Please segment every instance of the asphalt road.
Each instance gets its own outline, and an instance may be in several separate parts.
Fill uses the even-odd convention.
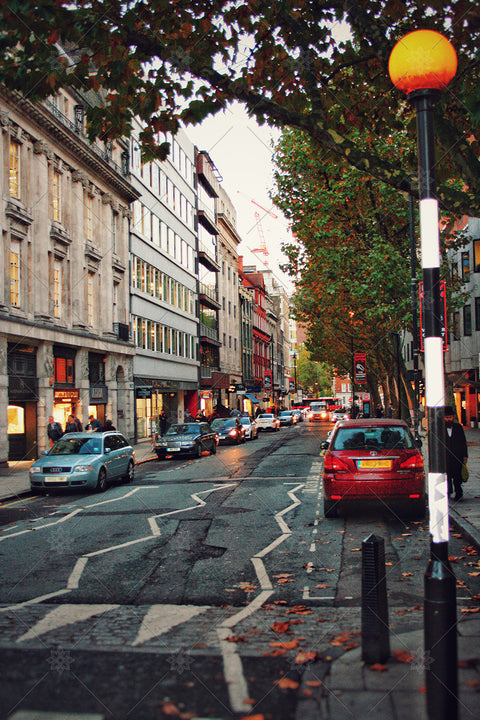
[[[0,718],[10,718],[21,709],[51,713],[92,713],[101,718],[239,718],[251,714],[279,720],[301,717],[301,699],[317,685],[304,686],[301,675],[307,666],[319,687],[332,659],[360,644],[362,541],[373,532],[385,542],[390,634],[423,625],[423,577],[429,554],[428,522],[414,522],[386,512],[354,513],[327,521],[323,517],[319,474],[321,467],[320,444],[329,426],[301,424],[235,447],[220,447],[214,456],[151,462],[139,467],[132,485],[116,485],[103,494],[67,493],[5,504],[0,510]],[[459,603],[468,604],[477,591],[471,570],[479,565],[475,550],[454,534],[450,546],[457,578]]]

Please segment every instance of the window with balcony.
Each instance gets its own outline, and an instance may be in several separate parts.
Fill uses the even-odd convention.
[[[93,241],[93,197],[87,193],[85,197],[84,210],[85,214],[84,219],[84,228],[85,236],[88,241]]]
[[[92,272],[88,272],[87,279],[87,322],[89,326],[94,326],[95,300],[95,274]]]
[[[471,305],[468,304],[463,307],[463,314],[464,336],[472,336],[472,324],[471,309]]]
[[[462,274],[462,278],[465,283],[470,281],[470,256],[469,252],[462,252],[461,256]]]
[[[52,285],[53,303],[53,314],[55,318],[60,319],[62,316],[62,295],[63,297],[62,288],[62,262],[58,259],[54,259],[53,270],[53,281]]]

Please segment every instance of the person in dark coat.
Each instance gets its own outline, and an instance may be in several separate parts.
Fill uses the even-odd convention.
[[[66,433],[73,432],[83,432],[83,427],[81,421],[72,414],[68,416],[65,431]]]
[[[105,431],[115,431],[116,429],[115,425],[114,427],[111,420],[107,419],[106,421],[105,419],[104,430]]]
[[[161,436],[163,436],[166,434],[168,427],[168,418],[164,410],[162,412],[159,417],[159,423]]]
[[[89,423],[86,427],[87,430],[91,430],[93,432],[99,432],[103,431],[103,425],[101,421],[97,418],[96,419],[93,415],[89,415]]]
[[[47,430],[47,434],[50,441],[50,447],[52,447],[54,443],[62,437],[63,433],[61,424],[55,421],[54,420],[53,416],[49,416],[48,421]]]
[[[454,408],[451,406],[446,406],[444,411],[445,417],[446,468],[447,472],[448,494],[451,495],[455,490],[455,501],[460,500],[463,495],[462,484],[462,464],[468,460],[468,453],[466,437],[462,426],[454,420]]]

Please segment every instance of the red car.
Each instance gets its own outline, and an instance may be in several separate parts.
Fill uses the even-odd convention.
[[[422,454],[406,423],[400,420],[384,419],[358,419],[338,422],[333,431],[330,440],[321,446],[326,450],[323,470],[324,514],[326,518],[336,517],[339,506],[345,501],[375,501],[375,503],[390,506],[403,503],[409,514],[424,518],[426,507],[425,472]]]

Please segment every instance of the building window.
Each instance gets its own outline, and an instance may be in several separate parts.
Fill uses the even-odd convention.
[[[20,307],[20,258],[21,246],[19,241],[12,240],[10,244],[10,302],[12,307]]]
[[[94,273],[88,271],[87,282],[87,322],[89,326],[93,326],[94,322]]]
[[[86,195],[85,204],[84,232],[87,240],[92,241],[93,235],[93,199],[90,195]]]
[[[465,336],[472,336],[472,324],[471,309],[471,305],[465,305],[463,309],[463,313],[464,333]]]
[[[11,196],[15,198],[20,198],[20,144],[12,140],[10,143],[10,156],[9,179],[9,191]]]
[[[475,329],[476,331],[480,331],[480,297],[476,297],[475,300]]]
[[[70,385],[74,385],[74,362],[73,358],[57,357],[53,357],[54,369],[54,384]]]
[[[62,297],[62,265],[60,260],[56,259],[54,260],[53,275],[53,315],[57,318],[61,318],[62,314],[62,307],[61,303]]]
[[[470,281],[470,257],[469,252],[464,252],[461,254],[462,274],[462,278],[465,283]]]
[[[61,220],[61,177],[60,173],[56,170],[53,171],[52,186],[52,216],[53,220],[60,222]]]
[[[112,209],[111,211],[111,234],[112,252],[116,254],[116,244],[117,224],[117,215]]]
[[[473,242],[474,264],[474,271],[476,272],[480,272],[480,239],[475,239]]]

